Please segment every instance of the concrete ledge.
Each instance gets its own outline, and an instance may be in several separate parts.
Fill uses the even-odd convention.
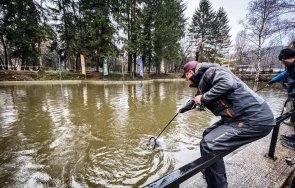
[[[117,85],[117,84],[121,85],[126,84],[146,84],[153,83],[153,80],[149,80],[137,81],[107,81],[109,80],[101,81],[92,81],[84,80],[86,81],[82,81],[82,83],[90,84],[101,85],[105,85],[105,84],[109,85],[113,84]]]
[[[83,82],[80,80],[54,80],[50,81],[2,81],[0,82],[0,86],[7,85],[48,85],[65,84],[80,84]]]
[[[180,78],[176,78],[178,79],[155,79],[152,81],[157,82],[182,82],[186,80],[182,78],[183,79]]]
[[[128,84],[149,84],[155,82],[177,82],[184,81],[184,79],[153,79],[155,80],[129,81],[110,81],[106,80],[102,81],[80,80],[59,80],[39,81],[2,81],[0,82],[0,86],[7,85],[46,85],[65,84],[85,84],[104,85],[109,85],[116,84],[114,85],[121,84],[119,85]]]

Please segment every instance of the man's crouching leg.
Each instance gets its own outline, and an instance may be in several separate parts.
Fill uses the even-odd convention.
[[[210,188],[227,188],[228,186],[226,174],[225,167],[223,159],[222,159],[218,161],[205,169],[203,172],[204,175],[207,183],[207,187]],[[209,139],[210,137],[210,132],[216,128],[218,127],[214,125],[212,125],[212,126],[205,130],[203,135],[203,139],[201,141],[200,146],[201,156],[204,156],[213,155],[217,152],[211,151],[213,150],[209,147],[205,138],[209,135]]]
[[[225,167],[223,159],[222,159],[218,161],[205,169],[203,172],[204,175],[207,183],[207,187],[210,188],[227,188],[228,186],[226,174]],[[201,145],[201,156],[210,155],[213,153],[208,153],[203,149],[202,148],[202,143]]]
[[[221,153],[221,152],[233,150],[243,145],[250,143],[263,137],[267,135],[271,130],[273,126],[250,126],[246,125],[242,122],[233,122],[229,124],[220,124],[220,121],[218,126],[213,125],[204,131],[207,134],[203,134],[203,138],[200,144],[201,156],[216,155]],[[207,184],[209,188],[224,188],[228,186],[224,162],[225,161],[221,160],[212,165],[205,169],[204,174],[206,178]]]

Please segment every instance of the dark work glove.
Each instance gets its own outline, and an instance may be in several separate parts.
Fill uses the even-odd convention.
[[[287,82],[283,82],[282,84],[284,88],[289,88],[289,86]]]
[[[189,100],[179,111],[179,113],[183,113],[192,109],[196,108],[196,105],[193,99],[193,98]]]
[[[291,88],[295,86],[295,81],[290,81],[288,82],[283,82],[282,84],[284,88]]]
[[[190,86],[188,87],[197,88],[197,85],[196,85],[193,83],[189,85]]]
[[[289,81],[288,84],[289,87],[294,87],[295,85],[295,81]]]

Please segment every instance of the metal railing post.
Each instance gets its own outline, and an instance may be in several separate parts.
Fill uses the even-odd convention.
[[[276,118],[276,125],[273,129],[271,140],[271,141],[268,154],[265,155],[265,156],[270,158],[274,160],[278,159],[274,156],[274,155],[276,147],[276,145],[278,137],[280,125],[283,121],[287,119],[291,116],[295,114],[295,109],[290,110],[292,111],[287,112]]]

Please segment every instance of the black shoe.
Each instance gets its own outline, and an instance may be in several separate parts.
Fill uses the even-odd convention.
[[[295,142],[291,142],[283,140],[281,142],[282,145],[290,149],[291,149],[295,150]]]
[[[284,140],[291,142],[295,142],[295,134],[291,134],[289,135],[281,135],[281,139]]]

